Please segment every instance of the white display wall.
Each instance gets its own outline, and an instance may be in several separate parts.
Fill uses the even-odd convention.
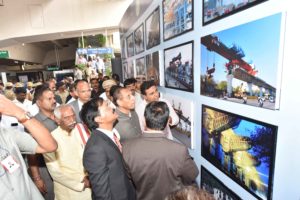
[[[300,176],[300,160],[298,154],[300,151],[300,130],[299,126],[300,120],[300,96],[299,91],[300,80],[299,76],[300,72],[299,63],[299,48],[300,44],[299,40],[300,32],[298,28],[300,13],[295,1],[270,0],[206,25],[202,26],[202,1],[198,0],[194,0],[193,5],[194,10],[193,25],[193,30],[173,38],[166,41],[163,40],[163,25],[162,0],[154,0],[147,9],[136,21],[127,32],[121,35],[121,41],[125,39],[139,27],[147,18],[159,5],[160,9],[160,44],[131,57],[122,58],[123,63],[128,63],[154,52],[159,51],[160,77],[160,91],[162,94],[166,93],[184,98],[193,102],[194,108],[193,117],[194,121],[192,142],[194,147],[190,152],[199,167],[203,166],[242,199],[256,199],[256,197],[238,184],[223,172],[201,156],[201,137],[202,105],[205,105],[252,119],[277,126],[276,154],[274,163],[273,184],[271,199],[275,199],[279,200],[286,199],[300,199],[300,186],[299,182]],[[278,105],[275,110],[241,104],[200,95],[201,57],[201,37],[254,21],[277,13],[281,13],[284,20],[282,24],[281,36],[280,41],[274,41],[274,43],[279,43],[278,66],[278,79],[277,92],[279,93],[277,101]],[[193,41],[193,54],[194,92],[188,92],[164,87],[164,50],[189,41]],[[262,44],[257,44],[258,50]],[[197,180],[200,185],[200,175]]]

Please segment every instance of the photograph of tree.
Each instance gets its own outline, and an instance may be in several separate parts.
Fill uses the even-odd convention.
[[[207,96],[243,104],[270,109],[279,109],[279,103],[280,89],[279,91],[281,73],[279,73],[282,67],[280,59],[282,50],[281,46],[283,39],[281,35],[282,13],[273,15],[251,22],[219,32],[208,35],[201,38],[201,94]]]
[[[179,118],[179,122],[176,126],[171,128],[171,130],[173,137],[180,141],[183,144],[189,148],[193,148],[193,102],[189,100],[182,98],[181,97],[172,95],[168,93],[164,93],[166,94],[163,94],[163,98],[168,100],[172,105]]]
[[[201,189],[208,192],[208,193],[212,194],[215,200],[243,200],[238,196],[231,190],[222,182],[218,179],[205,168],[202,165],[201,167]]]
[[[259,199],[270,199],[272,191],[273,175],[277,132],[277,126],[272,125],[244,117],[204,105],[202,107],[202,130],[201,155],[207,160],[252,194]]]

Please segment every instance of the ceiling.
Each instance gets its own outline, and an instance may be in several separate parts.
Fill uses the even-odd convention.
[[[16,38],[4,40],[0,41],[0,49],[2,45],[3,46],[24,45],[30,44],[38,47],[44,50],[45,52],[53,50],[56,46],[59,50],[71,46],[78,46],[78,39],[82,36],[86,36],[100,34],[105,34],[109,35],[116,31],[118,31],[118,27],[110,28],[108,29],[99,29],[80,31],[76,31],[61,33],[55,33],[40,35]],[[40,65],[43,63],[38,63],[19,60],[13,59],[0,59],[0,66],[21,66],[25,64],[28,65]],[[75,61],[75,56],[74,59],[61,62],[60,64],[62,68],[66,68],[74,65]]]

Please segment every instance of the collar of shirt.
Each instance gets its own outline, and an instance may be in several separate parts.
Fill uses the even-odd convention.
[[[120,135],[118,131],[117,131],[114,127],[112,131],[100,128],[98,128],[96,129],[102,132],[106,135],[115,143],[113,135],[114,133],[116,135],[118,139],[120,139]]]
[[[84,103],[82,102],[78,99],[78,104],[79,110],[80,112]]]
[[[129,114],[126,114],[122,112],[118,109],[118,106],[116,109],[116,114],[117,112],[118,116],[128,117],[131,118],[132,114],[131,113],[132,111],[129,112]]]

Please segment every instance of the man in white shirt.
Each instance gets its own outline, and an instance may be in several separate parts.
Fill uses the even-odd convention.
[[[164,131],[165,134],[167,138],[173,140],[173,137],[170,128],[170,126],[174,126],[178,124],[179,122],[179,118],[172,106],[167,100],[160,98],[160,96],[156,85],[154,81],[146,81],[141,84],[140,90],[144,100],[139,104],[137,105],[136,109],[135,109],[137,113],[139,118],[142,131],[146,131],[146,127],[144,115],[145,108],[148,103],[155,101],[161,101],[165,102],[168,106],[170,112],[169,113],[169,125],[167,125]]]
[[[35,114],[31,112],[32,110],[32,102],[26,99],[26,89],[23,87],[16,87],[15,90],[16,99],[13,100],[13,103],[20,107],[27,112],[30,112],[32,116],[33,115]],[[18,121],[15,117],[8,116],[6,115],[2,115],[1,121],[1,125],[2,127],[11,128],[15,128],[23,132],[24,130],[24,126],[20,123]]]
[[[83,167],[82,161],[82,157],[84,149],[84,145],[82,143],[81,138],[78,132],[75,128],[76,124],[75,115],[74,111],[70,105],[61,105],[63,106],[56,107],[54,111],[55,118],[59,125],[56,129],[51,132],[51,134],[56,141],[57,141],[58,147],[56,151],[51,153],[47,153],[43,155],[45,160],[46,165],[52,178],[53,178],[55,199],[58,200],[91,200],[91,192],[88,177]]]

